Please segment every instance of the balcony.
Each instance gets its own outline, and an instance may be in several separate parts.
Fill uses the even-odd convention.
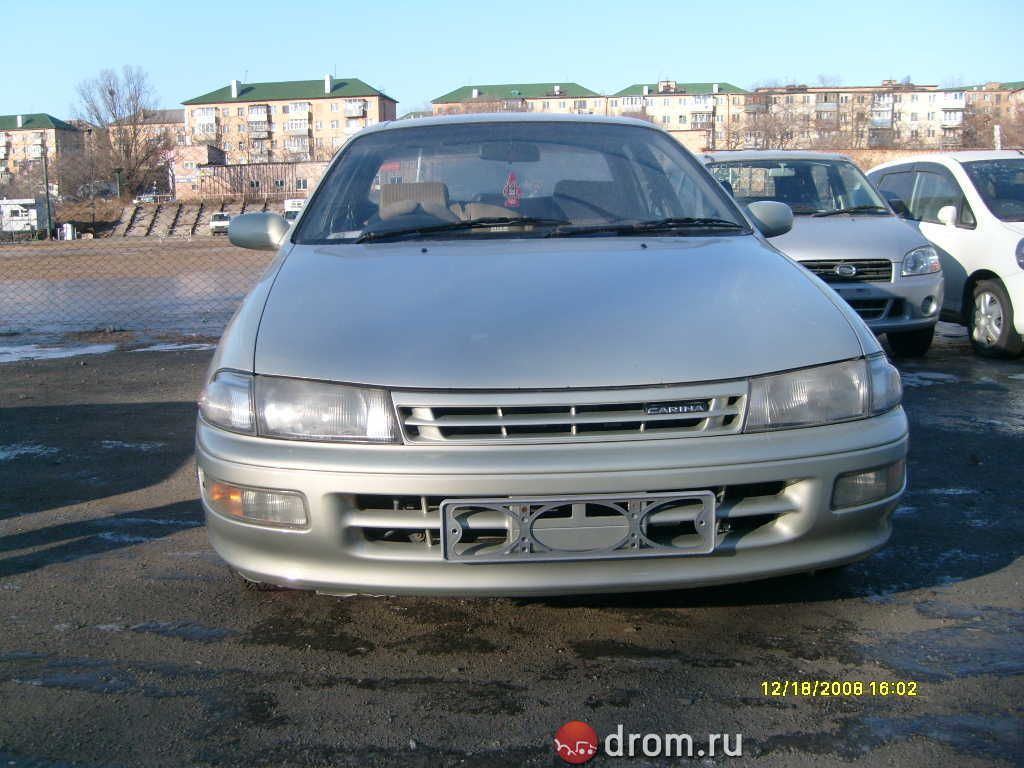
[[[265,120],[261,121],[254,121],[250,120],[248,123],[248,131],[250,135],[257,132],[269,132],[271,129],[271,123]]]
[[[344,103],[342,113],[347,117],[360,117],[365,116],[368,108],[368,105],[366,101],[349,101]]]
[[[308,135],[311,127],[307,121],[292,121],[290,120],[285,123],[284,130],[285,133],[291,135]]]
[[[755,114],[766,113],[768,110],[768,105],[764,102],[749,102],[744,106],[744,111],[749,114]]]
[[[258,130],[251,130],[248,132],[250,138],[255,139],[267,139],[271,136],[269,130],[262,129]]]

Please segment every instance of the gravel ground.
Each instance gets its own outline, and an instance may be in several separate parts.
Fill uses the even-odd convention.
[[[244,590],[207,545],[195,489],[192,453],[194,404],[210,351],[120,352],[0,364],[0,764],[16,766],[175,766],[556,765],[551,736],[568,719],[586,720],[604,735],[622,723],[625,733],[691,733],[697,747],[708,732],[742,733],[743,757],[695,759],[701,765],[816,766],[1020,765],[1022,750],[1024,520],[1019,487],[1024,445],[1024,364],[974,359],[960,330],[943,324],[941,340],[925,362],[902,365],[912,434],[912,487],[898,511],[893,542],[878,555],[837,573],[800,576],[721,588],[608,598],[455,600],[415,598],[335,598],[297,592],[255,592]],[[773,680],[914,681],[917,697],[767,698],[760,683]],[[639,757],[622,764],[669,765],[686,761]],[[599,755],[589,765],[610,765],[619,761]]]

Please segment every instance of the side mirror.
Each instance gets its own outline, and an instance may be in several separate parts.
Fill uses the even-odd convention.
[[[951,205],[947,205],[940,208],[937,213],[937,218],[940,223],[949,226],[954,225],[956,221],[957,213],[956,207]]]
[[[240,247],[257,250],[277,250],[290,228],[290,224],[282,217],[274,213],[252,213],[237,216],[231,219],[228,230],[228,236],[231,243]]]
[[[793,225],[793,213],[791,208],[784,203],[773,201],[757,201],[749,204],[746,209],[759,230],[765,237],[770,238],[785,234],[791,230]]]

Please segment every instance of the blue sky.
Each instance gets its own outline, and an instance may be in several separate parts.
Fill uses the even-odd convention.
[[[227,84],[234,77],[248,82],[319,78],[327,73],[360,78],[399,100],[400,114],[465,83],[577,82],[599,91],[615,91],[631,83],[668,78],[683,81],[727,81],[745,88],[764,80],[815,83],[822,74],[848,84],[870,84],[911,75],[916,82],[945,84],[1024,79],[1021,31],[1024,27],[1024,3],[1019,0],[975,0],[970,3],[858,0],[806,3],[733,0],[725,3],[515,1],[485,4],[449,0],[336,2],[201,2],[186,0],[157,5],[135,0],[59,1],[9,4],[0,32],[0,57],[9,72],[0,85],[0,114],[48,112],[60,117],[72,117],[76,83],[106,67],[136,64],[148,71],[165,108]]]

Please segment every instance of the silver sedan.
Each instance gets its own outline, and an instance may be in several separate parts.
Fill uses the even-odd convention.
[[[526,595],[665,589],[752,579],[839,565],[864,557],[890,538],[892,511],[904,490],[907,430],[898,375],[861,318],[825,285],[767,243],[792,225],[792,212],[780,202],[758,202],[743,211],[688,152],[658,128],[633,120],[508,114],[404,121],[365,130],[341,149],[294,226],[270,213],[235,217],[228,235],[237,246],[278,250],[274,262],[239,310],[217,348],[200,405],[196,446],[209,539],[222,558],[248,581],[335,593]]]

